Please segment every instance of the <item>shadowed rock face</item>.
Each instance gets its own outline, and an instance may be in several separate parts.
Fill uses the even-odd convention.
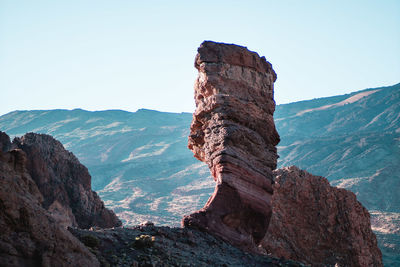
[[[369,212],[357,201],[355,194],[347,190],[330,186],[328,179],[318,176],[314,176],[294,166],[283,168],[275,171],[276,176],[272,201],[273,213],[268,230],[262,245],[268,252],[275,256],[300,261],[317,266],[333,266],[337,263],[341,266],[382,266],[382,256],[377,244],[375,235],[371,229]]]
[[[86,167],[82,165],[72,153],[64,149],[62,144],[49,135],[29,133],[19,138],[15,138],[12,145],[14,147],[23,150],[27,156],[26,169],[35,182],[43,197],[42,206],[49,211],[59,224],[66,226],[73,226],[83,228],[89,228],[95,226],[106,228],[122,225],[120,221],[112,211],[105,208],[104,204],[95,192],[91,190],[91,177]]]
[[[5,152],[9,150],[11,146],[11,144],[9,136],[5,133],[0,131],[0,150],[1,152]]]
[[[68,231],[56,222],[51,214],[45,209],[41,205],[43,198],[35,182],[27,171],[26,166],[27,160],[26,153],[19,149],[15,149],[8,152],[3,152],[0,148],[0,252],[1,266],[97,266],[101,266],[94,255]],[[0,136],[6,136],[4,133],[0,132]]]
[[[241,247],[251,249],[263,239],[268,226],[271,214],[272,170],[276,168],[277,156],[275,147],[279,141],[279,136],[275,128],[273,117],[275,106],[273,95],[273,84],[276,79],[276,75],[270,63],[256,53],[252,52],[241,46],[204,41],[200,46],[195,61],[195,66],[198,70],[198,77],[195,83],[195,94],[196,110],[193,116],[188,146],[193,152],[195,157],[208,164],[216,185],[214,193],[202,209],[184,218],[182,224],[187,227],[197,227],[215,234],[232,243]]]

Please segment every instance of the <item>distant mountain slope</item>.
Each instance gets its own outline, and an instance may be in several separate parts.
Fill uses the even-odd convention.
[[[187,148],[187,138],[192,115],[188,113],[165,113],[149,110],[140,110],[134,113],[116,110],[95,112],[91,112],[77,109],[72,111],[64,110],[36,111],[16,111],[0,117],[0,128],[12,135],[18,136],[28,132],[35,132],[51,134],[60,141],[79,158],[81,162],[87,166],[93,176],[92,185],[108,206],[113,209],[126,223],[135,224],[145,220],[152,220],[167,224],[177,224],[182,214],[187,213],[195,207],[201,206],[208,198],[213,188],[212,180],[208,179],[209,173],[208,168],[202,163],[195,159]],[[204,177],[204,181],[197,178]]]
[[[334,185],[347,188],[357,193],[359,200],[370,210],[381,210],[395,212],[400,212],[400,190],[389,190],[393,188],[400,188],[400,179],[389,178],[387,174],[395,175],[400,178],[400,172],[398,168],[400,161],[400,83],[394,86],[367,90],[340,97],[326,98],[320,106],[308,107],[310,101],[304,101],[306,107],[301,110],[301,102],[278,106],[275,118],[282,140],[279,145],[280,165],[284,166],[294,164],[315,174],[327,177]]]
[[[377,234],[384,257],[385,266],[393,266],[400,263],[400,228],[399,219],[393,221],[392,217],[400,217],[400,88],[400,84],[392,86],[365,90],[346,95],[299,102],[278,106],[275,115],[275,122],[281,137],[281,142],[278,147],[280,157],[279,166],[295,165],[314,174],[325,176],[330,180],[332,185],[345,188],[355,192],[359,201],[371,211],[373,228]]]
[[[279,106],[276,118],[278,128],[282,136],[282,141],[279,147],[282,165],[294,164],[316,174],[326,176],[334,185],[347,188],[357,193],[360,200],[367,208],[395,212],[400,212],[400,190],[389,190],[393,188],[400,188],[400,179],[393,179],[392,175],[399,177],[398,167],[400,160],[400,84],[386,88],[379,88],[350,95],[346,99],[353,98],[358,95],[370,93],[354,102],[340,106],[335,106],[325,109],[314,110],[306,113],[299,111],[300,115],[285,117],[285,108],[291,105]]]
[[[0,129],[11,135],[22,135],[29,131],[51,134],[65,145],[67,149],[72,151],[89,170],[92,175],[92,185],[107,205],[115,211],[125,223],[135,224],[147,219],[163,224],[177,225],[181,217],[201,207],[212,193],[214,185],[206,166],[195,159],[186,147],[192,115],[187,113],[165,113],[148,110],[140,110],[134,113],[115,110],[110,111],[90,112],[82,110],[53,110],[49,111],[16,111],[0,117]],[[333,185],[346,188],[356,193],[359,199],[372,213],[374,226],[380,240],[385,262],[390,263],[400,259],[399,232],[392,229],[399,229],[398,220],[393,220],[400,212],[400,97],[400,83],[393,86],[369,89],[345,95],[316,99],[277,106],[275,114],[275,122],[282,141],[278,144],[279,166],[295,165],[314,174],[327,177]]]

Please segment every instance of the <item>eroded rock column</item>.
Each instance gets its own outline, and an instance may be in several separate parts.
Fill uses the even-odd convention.
[[[273,84],[276,79],[276,75],[270,63],[256,53],[252,52],[241,46],[204,41],[199,48],[195,60],[195,66],[198,70],[198,76],[195,85],[195,94],[196,110],[193,116],[188,146],[193,152],[195,157],[202,161],[207,163],[216,183],[215,191],[206,204],[201,210],[183,218],[182,224],[186,227],[196,227],[217,235],[235,245],[245,248],[251,249],[262,240],[266,232],[271,215],[272,171],[276,168],[277,158],[276,146],[279,141],[279,136],[275,128],[273,117],[275,106],[273,95]]]

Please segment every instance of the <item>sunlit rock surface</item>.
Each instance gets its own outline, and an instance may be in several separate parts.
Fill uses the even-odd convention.
[[[241,46],[205,41],[200,45],[195,61],[195,66],[198,70],[198,77],[195,83],[195,94],[196,110],[193,115],[188,145],[193,152],[195,157],[207,164],[216,183],[214,193],[202,209],[190,215],[184,217],[181,224],[186,227],[196,227],[217,235],[233,244],[250,249],[261,241],[268,227],[271,214],[272,170],[276,168],[277,155],[275,146],[279,141],[279,136],[275,128],[273,117],[275,106],[273,98],[273,84],[276,79],[276,75],[270,63],[256,53],[252,52]]]
[[[328,180],[320,176],[316,176],[292,166],[279,169],[274,172],[275,177],[274,192],[272,200],[273,213],[267,233],[262,243],[267,252],[278,257],[296,260],[315,266],[382,266],[382,256],[377,244],[376,237],[371,229],[370,216],[367,210],[357,200],[355,194],[347,190],[330,186]]]

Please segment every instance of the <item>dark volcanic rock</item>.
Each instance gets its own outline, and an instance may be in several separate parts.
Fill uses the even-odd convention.
[[[371,231],[370,214],[357,200],[355,194],[349,191],[330,186],[328,180],[319,176],[314,176],[293,166],[274,171],[276,176],[272,201],[273,207],[273,213],[268,231],[262,245],[268,252],[275,256],[299,261],[318,266],[333,266],[337,264],[341,266],[382,266],[382,256],[377,244],[375,234]]]
[[[215,191],[203,208],[197,212],[185,217],[182,222],[183,226],[200,228],[215,234],[228,241],[243,248],[251,249],[262,240],[268,226],[271,213],[272,175],[272,170],[276,168],[277,156],[275,145],[279,142],[279,136],[275,128],[273,117],[275,106],[273,95],[273,84],[276,79],[276,75],[270,63],[256,53],[252,52],[241,46],[204,41],[200,46],[195,61],[195,66],[199,72],[195,85],[195,94],[196,110],[193,116],[188,146],[193,152],[195,157],[202,161],[207,163],[216,182]]]
[[[70,229],[71,232],[90,248],[93,253],[97,256],[102,266],[155,266],[159,267],[170,266],[233,266],[241,267],[256,266],[264,267],[275,266],[299,267],[304,265],[300,263],[288,260],[280,259],[269,256],[257,255],[245,252],[225,242],[218,238],[203,232],[193,229],[181,228],[159,227],[149,225],[147,226],[139,226],[128,228],[85,230],[77,229]]]
[[[11,142],[9,136],[5,133],[1,131],[0,132],[0,150],[1,152],[5,152],[9,150],[11,146]]]
[[[66,230],[57,223],[48,211],[41,207],[41,203],[43,198],[36,184],[30,176],[25,167],[27,161],[26,154],[22,151],[18,149],[5,153],[0,150],[0,260],[1,258],[0,266],[99,266],[97,259],[90,253],[88,249]]]
[[[13,142],[13,146],[22,150],[27,154],[26,169],[36,184],[43,196],[42,206],[49,211],[57,221],[65,226],[77,226],[81,228],[88,228],[92,226],[109,227],[120,226],[121,223],[114,213],[114,212],[105,208],[104,204],[95,192],[91,190],[91,177],[86,167],[82,165],[72,153],[64,149],[62,144],[49,135],[29,133],[19,138],[15,138]]]

